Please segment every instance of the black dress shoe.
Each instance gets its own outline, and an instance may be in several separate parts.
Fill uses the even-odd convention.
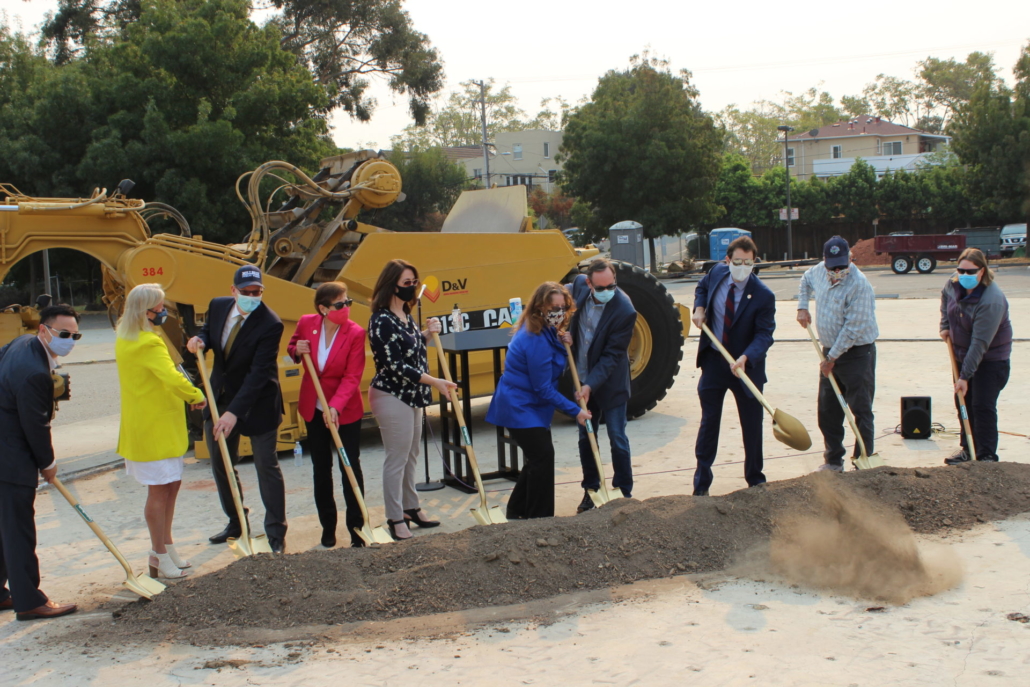
[[[594,503],[589,493],[589,491],[585,490],[584,496],[581,502],[577,507],[577,514],[579,514],[595,508]]]
[[[442,523],[424,518],[421,508],[418,509],[410,509],[404,510],[405,516],[405,520],[410,523],[413,523],[421,528],[433,528],[438,526]]]
[[[977,456],[976,460],[979,462],[983,461],[984,462],[999,462],[999,457],[995,454],[988,454],[983,456]]]
[[[280,538],[269,537],[269,543],[273,553],[283,554],[286,550],[285,540]]]
[[[209,541],[214,544],[223,544],[230,538],[239,538],[242,533],[240,526],[232,523],[229,523],[223,531],[213,536],[209,537]]]
[[[970,458],[967,452],[963,449],[958,451],[950,457],[945,459],[945,464],[950,465],[957,465],[969,462]]]
[[[321,544],[323,547],[330,548],[335,547],[337,542],[335,532],[330,530],[323,530],[321,538]]]
[[[709,496],[709,491],[706,489],[702,489],[700,490],[694,490],[692,494],[692,496]]]

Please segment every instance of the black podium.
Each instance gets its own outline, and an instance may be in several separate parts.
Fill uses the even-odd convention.
[[[511,330],[506,328],[463,331],[439,336],[443,351],[446,355],[452,378],[458,385],[462,415],[472,437],[472,428],[469,353],[489,350],[492,354],[493,377],[495,390],[503,370],[503,357],[511,338]],[[448,396],[440,395],[440,410],[442,429],[442,453],[447,469],[443,481],[447,485],[467,493],[476,493],[466,450],[461,443],[461,430]],[[500,479],[517,480],[519,473],[518,447],[502,427],[496,427],[498,470],[491,472],[481,472],[482,480]],[[481,471],[484,467],[481,454],[477,454]]]

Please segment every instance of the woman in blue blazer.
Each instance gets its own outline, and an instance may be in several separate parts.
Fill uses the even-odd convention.
[[[489,423],[508,428],[511,436],[524,453],[524,466],[508,502],[507,516],[510,520],[554,516],[554,453],[550,427],[555,408],[583,423],[592,416],[558,391],[558,382],[565,369],[567,356],[562,340],[572,341],[568,334],[559,334],[559,329],[566,325],[573,309],[573,301],[568,291],[557,282],[545,282],[537,288],[514,328],[515,332],[507,352],[504,371],[494,395],[486,418]]]

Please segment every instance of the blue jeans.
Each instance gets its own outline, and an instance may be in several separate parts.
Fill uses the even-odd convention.
[[[633,485],[630,445],[626,432],[627,420],[627,405],[623,404],[603,411],[603,416],[611,449],[613,470],[612,486],[620,488],[626,497],[630,497]],[[600,479],[585,426],[580,425],[579,430],[579,451],[584,476],[581,485],[585,490],[597,490],[600,485]],[[588,407],[593,414],[592,423],[596,433],[602,412],[591,403]]]

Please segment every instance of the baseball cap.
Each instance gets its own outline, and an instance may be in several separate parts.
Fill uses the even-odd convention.
[[[262,281],[262,273],[256,266],[250,265],[244,265],[235,272],[233,283],[236,288],[240,289],[256,285],[263,286]]]
[[[850,262],[849,244],[846,240],[839,236],[834,236],[824,244],[823,253],[824,257],[825,267],[829,269],[843,267],[847,267]]]

